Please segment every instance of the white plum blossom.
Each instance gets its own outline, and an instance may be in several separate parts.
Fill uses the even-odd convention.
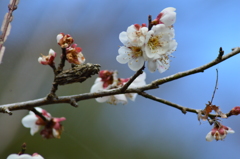
[[[104,70],[102,71],[100,71],[99,76],[95,81],[94,85],[92,86],[90,91],[91,93],[96,92],[100,92],[106,90],[110,90],[110,89],[122,87],[129,79],[130,78],[125,79],[119,78],[118,79],[117,74],[116,70],[115,72]],[[114,104],[115,105],[119,103],[123,104],[127,104],[128,100],[127,101],[127,97],[131,99],[133,102],[135,99],[137,94],[135,93],[129,93],[127,94],[121,94],[108,96],[96,98],[96,101],[101,103],[106,102],[110,104]],[[146,79],[146,75],[144,71],[140,76],[139,76],[130,84],[129,88],[139,87],[144,85],[146,84],[145,79]]]
[[[119,36],[120,41],[122,42],[124,46],[121,46],[118,51],[119,55],[115,58],[119,63],[124,64],[128,63],[129,68],[134,71],[141,69],[146,61],[148,62],[148,68],[151,72],[155,72],[157,69],[161,73],[165,72],[170,66],[170,62],[169,58],[174,51],[175,51],[177,47],[177,43],[175,39],[174,40],[175,35],[174,31],[173,26],[176,20],[176,9],[172,7],[168,7],[161,11],[157,18],[151,22],[151,28],[149,31],[145,24],[141,26],[137,24],[129,26],[126,32],[121,32]]]
[[[22,123],[24,127],[29,128],[30,128],[30,134],[33,135],[40,130],[41,126],[41,125],[36,124],[39,118],[39,117],[36,116],[34,112],[30,111],[29,110],[29,115],[25,116],[22,120]],[[38,112],[42,113],[43,109],[38,107],[36,108],[35,108]],[[45,117],[49,119],[50,119],[51,115],[48,113]]]
[[[47,139],[52,138],[60,138],[61,133],[63,129],[63,128],[60,122],[66,120],[66,118],[64,117],[58,118],[54,118],[50,116],[52,115],[45,110],[41,108],[34,108],[47,120],[43,120],[42,117],[39,116],[34,113],[35,112],[30,111],[29,114],[22,119],[22,123],[26,128],[30,128],[30,134],[33,135],[40,130],[41,127],[45,127],[41,130],[40,134],[42,135],[42,137]]]
[[[145,41],[145,36],[148,31],[148,29],[144,23],[141,27],[139,24],[135,24],[133,25],[132,25],[128,27],[126,32],[124,31],[120,33],[119,38],[122,43],[127,46],[129,45],[136,46],[143,46]]]
[[[163,55],[168,55],[175,51],[177,44],[175,40],[173,39],[174,35],[174,29],[168,27],[163,24],[159,24],[154,26],[153,26],[151,31],[148,32],[146,36],[146,39],[145,44],[146,42],[145,48],[146,56],[150,59],[155,59],[159,58]]]
[[[138,25],[140,24],[137,24],[129,26],[126,32],[121,32],[119,36],[120,41],[125,45],[121,47],[120,47],[118,51],[119,55],[116,58],[117,61],[122,64],[128,63],[129,68],[135,71],[139,70],[144,64],[145,59],[144,58],[144,50],[143,48],[147,32],[148,32],[148,28],[143,25],[143,26]]]
[[[116,58],[119,63],[123,64],[128,63],[128,65],[131,70],[136,71],[140,69],[144,64],[143,50],[142,47],[130,46],[132,47],[121,46],[123,47],[120,47],[118,51],[119,53],[119,54]]]
[[[146,40],[145,51],[146,55],[148,58],[148,68],[150,71],[151,72],[155,72],[156,68],[161,73],[165,71],[169,68],[170,64],[169,56],[171,56],[171,53],[175,51],[177,46],[177,42],[173,39],[174,35],[174,29],[168,27],[163,24],[160,24],[153,26],[152,30],[147,33]]]
[[[219,124],[215,124],[212,130],[206,135],[206,139],[207,141],[211,141],[215,139],[216,141],[221,140],[223,140],[229,132],[230,133],[235,133],[234,130],[233,130],[229,127],[227,127],[218,123]]]
[[[16,154],[12,154],[7,157],[7,159],[44,159],[42,156],[36,153],[35,152],[32,156],[28,154],[20,154],[22,155]]]

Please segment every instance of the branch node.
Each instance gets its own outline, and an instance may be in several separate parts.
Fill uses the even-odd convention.
[[[78,103],[77,103],[75,98],[71,98],[70,100],[70,104],[74,107],[78,107]]]
[[[46,98],[47,101],[51,101],[55,99],[58,99],[57,95],[54,93],[52,92],[48,94]]]
[[[187,113],[187,109],[184,107],[183,106],[181,110],[183,114],[186,114]]]
[[[223,51],[222,47],[220,47],[219,52],[217,59],[218,60],[220,60],[218,61],[222,60],[222,56],[224,55],[224,51]]]
[[[0,107],[0,112],[6,113],[10,115],[12,115],[12,113],[11,110],[10,112],[8,108],[4,107]]]

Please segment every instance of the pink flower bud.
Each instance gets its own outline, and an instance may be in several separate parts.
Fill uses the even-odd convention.
[[[240,106],[237,106],[233,108],[230,112],[231,115],[239,115],[240,113]]]
[[[159,14],[155,20],[154,19],[152,23],[155,25],[158,24],[165,24],[166,26],[170,26],[174,24],[176,20],[176,12],[174,12],[176,9],[172,7],[168,7],[168,8],[163,9]]]
[[[59,33],[61,34],[58,34],[56,38],[57,42],[61,47],[62,48],[68,48],[72,43],[73,45],[74,39],[68,34],[64,35],[66,34],[63,33]]]
[[[42,55],[42,57],[39,57],[38,60],[39,63],[45,65],[50,65],[54,63],[54,60],[56,56],[56,52],[53,51],[55,50],[50,49],[49,51],[49,55],[46,56]]]
[[[69,63],[71,63],[79,65],[84,63],[85,62],[85,58],[82,53],[81,51],[83,50],[79,47],[77,47],[77,44],[72,44],[71,46],[66,49],[66,57]]]

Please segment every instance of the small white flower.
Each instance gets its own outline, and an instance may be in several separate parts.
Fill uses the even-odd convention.
[[[107,103],[116,105],[118,103],[127,104],[127,99],[125,95],[124,94],[120,94],[118,95],[106,96],[104,97],[96,98],[96,101],[100,103],[102,103],[107,102]],[[98,77],[95,81],[94,85],[92,86],[90,91],[91,93],[96,92],[100,92],[105,90],[109,90],[107,89],[110,87],[106,88],[103,87],[104,83],[100,77]]]
[[[177,45],[176,41],[173,39],[174,35],[174,29],[168,27],[163,24],[160,24],[153,26],[151,31],[148,32],[146,36],[146,39],[145,44],[146,42],[145,48],[146,56],[150,59],[157,59],[161,57],[163,55],[168,55],[172,53],[176,49]]]
[[[219,124],[221,123],[216,123],[218,124],[215,124],[213,128],[206,136],[206,141],[211,141],[215,139],[216,141],[225,139],[226,135],[229,133],[235,133],[234,130],[233,130],[229,127],[227,127],[223,125]]]
[[[38,132],[41,127],[42,125],[43,127],[42,119],[35,114],[34,112],[30,111],[29,110],[29,115],[25,116],[22,120],[22,123],[24,127],[29,128],[30,128],[30,134],[33,135],[37,132]],[[42,113],[44,117],[48,120],[52,119],[51,118],[51,114],[50,114],[41,108],[37,107],[35,109],[40,113]]]
[[[119,55],[116,58],[117,61],[122,64],[128,63],[129,68],[134,71],[136,71],[140,69],[144,64],[145,58],[144,48],[143,48],[147,32],[148,32],[148,28],[147,27],[143,27],[137,24],[129,26],[126,32],[121,32],[119,36],[120,41],[125,45],[121,47],[120,47],[118,51]]]
[[[139,24],[134,24],[136,25],[132,25],[128,27],[126,32],[124,31],[120,33],[119,38],[122,43],[127,46],[141,46],[143,45],[145,41],[145,37],[148,31],[148,28],[144,26],[140,26]]]
[[[129,79],[125,79],[117,78],[117,74],[115,70],[115,72],[111,72],[106,70],[102,71],[100,71],[99,76],[95,81],[94,85],[92,86],[90,91],[91,93],[96,92],[100,92],[106,90],[110,90],[110,89],[122,87]],[[119,103],[125,104],[128,102],[127,97],[134,101],[137,95],[136,93],[129,93],[127,94],[121,94],[108,96],[96,98],[96,101],[101,103],[106,102],[110,104],[114,104],[115,105]],[[133,88],[143,86],[146,84],[145,79],[146,79],[146,75],[144,71],[140,76],[139,76],[130,84],[129,88]],[[117,79],[117,83],[116,81]]]
[[[117,61],[122,64],[128,63],[129,68],[134,71],[138,71],[144,64],[143,50],[142,47],[137,47],[133,46],[129,47],[124,46],[120,47],[118,51],[119,53],[119,54],[116,58]]]
[[[38,117],[31,111],[29,111],[29,115],[25,116],[22,120],[22,123],[24,127],[29,128],[30,128],[30,134],[33,135],[37,132],[38,132],[41,126],[42,125],[37,125],[36,123],[38,119]],[[35,108],[38,112],[42,113],[42,108]]]

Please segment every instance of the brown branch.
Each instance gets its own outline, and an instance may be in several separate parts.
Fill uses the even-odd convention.
[[[138,94],[146,98],[162,103],[177,109],[181,110],[183,114],[186,114],[188,112],[194,113],[196,114],[200,114],[198,113],[204,114],[202,110],[200,109],[195,109],[182,106],[171,102],[157,97],[151,95],[146,93],[146,92],[139,91]],[[221,117],[219,114],[208,114],[208,115],[210,118]],[[232,116],[228,113],[225,115],[228,117]]]
[[[107,96],[119,94],[123,94],[121,88],[116,88],[118,89],[113,89],[100,92],[92,93],[87,93],[69,96],[62,96],[58,97],[58,99],[47,100],[46,98],[42,98],[23,102],[15,103],[10,104],[0,105],[0,112],[4,112],[4,110],[8,110],[11,111],[25,109],[30,109],[34,107],[46,105],[51,104],[66,103],[71,104],[79,101],[84,100]],[[182,72],[154,81],[148,85],[136,88],[129,88],[123,93],[138,93],[143,92],[143,91],[157,88],[157,86],[183,77],[193,74],[197,73],[202,72],[207,69],[239,53],[240,53],[240,47],[237,47],[231,52],[224,56],[222,56],[221,60],[216,59],[209,63],[199,67],[186,71]],[[187,111],[196,113],[196,109],[194,110],[188,107]],[[166,100],[165,103],[167,103],[171,106],[174,106],[174,103],[168,103]],[[186,109],[185,108],[183,109],[181,105],[181,108],[175,108],[182,110]],[[230,116],[228,112],[227,116]]]
[[[168,105],[177,109],[181,110],[183,114],[187,114],[185,113],[190,112],[198,114],[199,110],[185,107],[182,106],[171,102],[157,97],[151,95],[146,93],[146,92],[139,91],[138,94],[146,98],[162,103]]]
[[[142,91],[152,89],[158,85],[160,85],[177,79],[194,74],[202,72],[207,69],[216,65],[219,63],[228,59],[231,57],[240,53],[240,47],[237,47],[233,49],[233,51],[222,57],[220,60],[217,58],[211,62],[202,66],[186,71],[177,73],[178,74],[171,75],[167,77],[160,79],[158,79],[154,81],[149,84],[142,87],[141,88]]]
[[[152,16],[150,14],[148,17],[148,30],[151,30],[152,26],[153,26],[152,21]]]
[[[136,78],[141,74],[142,74],[145,67],[143,64],[142,68],[139,69],[130,79],[125,85],[124,84],[122,88],[121,86],[121,92],[125,92],[125,91]]]
[[[61,73],[63,70],[64,65],[65,67],[66,53],[66,48],[62,48],[61,60],[59,66],[58,67],[57,74]]]
[[[5,49],[5,47],[3,45],[7,38],[7,37],[10,33],[11,26],[10,24],[13,19],[12,12],[13,14],[13,11],[17,9],[17,6],[19,2],[19,0],[13,0],[11,1],[12,3],[8,5],[8,10],[9,10],[4,19],[3,23],[1,27],[2,34],[0,36],[0,64],[2,60],[2,59]]]

